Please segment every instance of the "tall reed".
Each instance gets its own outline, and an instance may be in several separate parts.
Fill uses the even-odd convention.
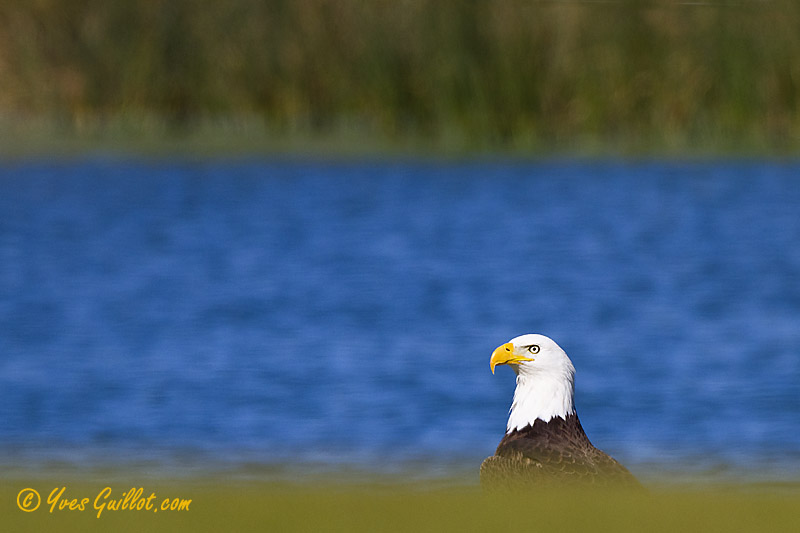
[[[554,147],[568,150],[594,146],[625,149],[681,150],[701,146],[713,149],[789,151],[800,148],[800,2],[720,1],[698,5],[662,0],[603,3],[571,1],[491,0],[225,0],[150,0],[110,2],[101,0],[5,0],[0,6],[0,116],[9,120],[46,119],[78,135],[92,123],[119,122],[166,124],[166,135],[215,121],[255,123],[274,136],[328,136],[349,133],[355,138],[380,138],[390,144],[408,141],[465,149],[538,150]]]

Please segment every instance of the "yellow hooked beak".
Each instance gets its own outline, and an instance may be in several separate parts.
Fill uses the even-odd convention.
[[[520,355],[514,354],[514,345],[511,343],[505,343],[494,350],[490,360],[490,367],[493,374],[494,374],[495,366],[506,364],[518,364],[527,361],[534,361],[534,359]]]

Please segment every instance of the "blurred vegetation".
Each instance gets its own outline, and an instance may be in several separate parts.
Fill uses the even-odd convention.
[[[667,0],[602,2],[510,0],[505,1],[413,0],[225,0],[120,0],[3,0],[0,7],[0,140],[6,148],[40,136],[102,140],[171,139],[203,134],[252,143],[317,140],[358,145],[453,151],[656,151],[792,152],[800,148],[800,2],[747,0],[688,3]]]
[[[798,531],[797,490],[766,491],[746,486],[706,489],[663,490],[644,495],[608,491],[598,492],[562,491],[504,496],[483,495],[477,487],[426,488],[398,485],[359,486],[339,485],[320,486],[248,482],[130,481],[126,483],[57,480],[52,482],[37,480],[0,482],[0,496],[4,503],[3,527],[7,531],[164,531],[401,531],[407,532],[524,531],[658,532],[695,531]],[[132,487],[143,487],[143,498],[155,492],[155,507],[166,497],[192,500],[187,512],[157,512],[128,510],[104,511],[98,520],[93,498],[106,486],[112,487],[111,499],[117,499]],[[50,514],[47,498],[52,489],[65,487],[64,499],[91,498],[84,511],[55,510]],[[28,487],[36,489],[42,497],[40,508],[26,514],[17,508],[16,497],[20,490]]]

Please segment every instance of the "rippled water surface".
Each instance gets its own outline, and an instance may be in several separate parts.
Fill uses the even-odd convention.
[[[5,163],[0,174],[0,462],[18,464],[144,462],[177,469],[223,464],[239,469],[289,465],[391,471],[418,465],[434,475],[473,471],[501,438],[514,385],[513,372],[503,367],[492,377],[487,363],[493,347],[523,332],[541,332],[561,343],[577,367],[577,408],[590,439],[636,471],[764,472],[771,477],[800,477],[800,165],[756,162],[672,163],[581,162],[509,163],[236,161],[220,162],[145,162],[97,159],[60,163]]]

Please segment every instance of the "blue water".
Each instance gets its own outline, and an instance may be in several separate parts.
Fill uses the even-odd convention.
[[[4,163],[0,177],[0,463],[32,466],[144,463],[158,469],[357,469],[387,473],[416,467],[434,476],[474,472],[502,436],[514,386],[513,372],[502,366],[493,377],[487,363],[494,347],[525,331],[548,334],[563,346],[577,367],[577,408],[590,439],[641,475],[677,472],[754,474],[775,478],[800,478],[800,164],[767,162],[413,162],[195,161],[155,162],[97,159],[72,161]]]

